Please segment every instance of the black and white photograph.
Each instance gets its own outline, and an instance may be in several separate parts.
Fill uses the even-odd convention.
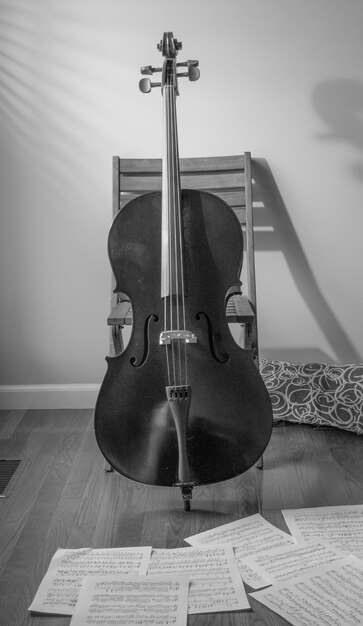
[[[0,0],[0,626],[363,626],[363,1],[357,0]]]

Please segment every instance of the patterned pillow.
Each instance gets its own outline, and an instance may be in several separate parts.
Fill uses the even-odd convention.
[[[283,361],[274,361],[263,360],[260,364],[260,371],[271,398],[274,418],[294,422],[333,426],[342,429],[351,431],[359,435],[363,434],[363,365],[346,365],[342,366],[318,363],[296,364]]]

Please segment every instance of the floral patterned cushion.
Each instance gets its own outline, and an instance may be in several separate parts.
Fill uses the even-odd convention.
[[[342,429],[351,431],[359,435],[363,434],[363,365],[346,365],[342,366],[319,363],[297,364],[283,361],[269,360],[263,360],[260,364],[260,371],[271,398],[274,418],[294,422],[333,426]]]

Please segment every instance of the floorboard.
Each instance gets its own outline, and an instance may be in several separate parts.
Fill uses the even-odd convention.
[[[21,463],[6,491],[7,497],[0,499],[0,624],[6,626],[69,626],[70,617],[29,614],[27,610],[56,548],[105,547],[151,545],[156,548],[185,547],[184,537],[259,512],[270,522],[287,532],[281,509],[330,505],[359,504],[363,502],[363,438],[348,432],[290,424],[278,424],[274,427],[270,443],[264,455],[264,470],[252,468],[240,476],[222,483],[194,488],[191,512],[184,511],[179,489],[150,486],[133,482],[114,472],[105,472],[105,463],[94,439],[92,410],[63,411],[0,411],[0,458],[21,459]],[[288,623],[252,599],[252,612],[188,616],[188,626],[282,626]]]

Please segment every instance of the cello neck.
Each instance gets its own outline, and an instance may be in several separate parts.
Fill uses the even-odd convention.
[[[177,300],[184,297],[184,274],[182,252],[182,231],[180,177],[176,109],[176,97],[178,93],[178,77],[187,77],[191,81],[196,81],[199,77],[198,61],[194,60],[178,63],[176,61],[176,57],[183,44],[174,38],[172,32],[165,32],[163,38],[157,46],[165,58],[162,68],[155,68],[150,65],[141,68],[141,74],[150,75],[162,71],[161,83],[152,83],[150,78],[142,78],[139,84],[140,90],[144,93],[150,92],[152,88],[161,86],[163,96],[164,112],[163,137],[162,182],[161,250],[161,298],[175,300],[172,296],[177,296]],[[177,68],[182,66],[188,69],[184,72],[178,73]]]
[[[161,244],[161,297],[164,298],[173,294],[179,294],[183,289],[182,232],[180,207],[181,203],[180,178],[176,106],[176,98],[177,90],[173,78],[176,72],[171,70],[162,90],[163,94],[163,146],[162,169],[162,221]]]

